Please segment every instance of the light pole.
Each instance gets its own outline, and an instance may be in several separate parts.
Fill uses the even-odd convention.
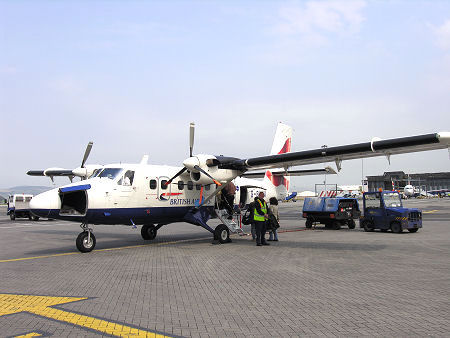
[[[327,173],[325,173],[324,186],[325,184],[325,197],[327,194]],[[322,145],[321,148],[324,149],[328,147],[327,145]]]

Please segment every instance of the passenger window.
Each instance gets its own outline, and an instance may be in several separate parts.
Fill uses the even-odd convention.
[[[178,181],[178,190],[183,190],[184,188],[184,182],[182,181]]]
[[[16,198],[16,202],[23,202],[24,200],[22,196],[19,197],[18,195]]]
[[[150,189],[156,189],[157,187],[157,181],[155,179],[151,179],[149,185]]]
[[[162,180],[160,181],[161,183],[161,189],[166,190],[168,187],[169,186],[165,184],[169,181],[167,180]]]
[[[196,184],[196,190],[201,190],[201,185],[200,184]]]
[[[193,190],[193,186],[194,186],[192,181],[188,181],[187,184],[188,186],[188,190]]]
[[[27,202],[31,201],[32,198],[30,197],[26,197],[25,200]]]
[[[209,191],[210,189],[210,185],[206,185],[205,188],[206,191]]]

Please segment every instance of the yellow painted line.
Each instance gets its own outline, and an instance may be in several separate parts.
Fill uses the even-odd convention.
[[[198,241],[208,239],[206,238],[198,238],[196,239],[190,239],[175,241],[157,243],[153,243],[139,245],[119,247],[113,248],[109,248],[94,250],[94,252],[113,251],[127,249],[144,247],[152,245],[157,246],[167,245],[188,242]],[[0,260],[0,263],[20,261],[39,259],[46,258],[64,256],[81,254],[81,252],[68,252],[70,253],[65,253],[49,255],[36,256],[30,257],[18,258],[12,259]]]
[[[440,210],[431,210],[427,211],[424,211],[421,213],[425,214],[438,212]]]
[[[18,336],[15,336],[15,338],[21,338],[36,337],[42,336],[41,334],[34,332],[32,332],[30,333]]]
[[[156,338],[163,337],[169,337],[153,332],[139,329],[116,323],[62,310],[51,307],[57,305],[64,304],[87,299],[86,297],[79,298],[75,297],[60,297],[42,296],[24,295],[0,294],[0,316],[13,314],[22,312],[26,312],[59,321],[79,326],[100,332],[120,337],[152,337]],[[33,337],[28,335],[22,337]]]

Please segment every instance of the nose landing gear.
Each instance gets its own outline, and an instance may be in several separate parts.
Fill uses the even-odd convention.
[[[77,248],[80,252],[84,253],[92,251],[95,247],[96,243],[96,239],[93,233],[92,232],[93,229],[89,228],[88,224],[83,223],[79,226],[84,230],[78,236],[76,240],[76,244]]]

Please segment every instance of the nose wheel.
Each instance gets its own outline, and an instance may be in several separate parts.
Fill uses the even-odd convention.
[[[91,228],[89,228],[87,224],[82,224],[81,227],[84,231],[79,234],[76,240],[76,244],[77,248],[80,252],[84,253],[92,251],[95,247],[96,243],[96,239],[93,233]]]

